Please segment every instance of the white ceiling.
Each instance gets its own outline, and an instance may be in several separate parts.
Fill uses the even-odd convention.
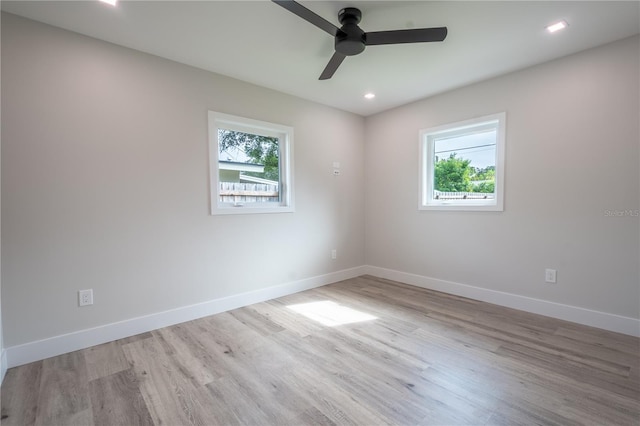
[[[509,1],[497,2],[475,1],[300,1],[305,6],[338,26],[337,13],[345,6],[355,6],[363,11],[361,26],[365,31],[447,26],[450,33],[444,42],[369,47],[360,55],[346,59],[331,80],[319,81],[318,77],[333,53],[333,37],[270,1],[120,1],[115,8],[93,0],[81,1],[2,1],[2,10],[101,39],[366,116],[432,95],[640,33],[640,3],[636,1]],[[569,28],[556,34],[547,34],[543,27],[562,18],[570,24]],[[377,95],[372,101],[364,99],[363,94],[372,91]]]

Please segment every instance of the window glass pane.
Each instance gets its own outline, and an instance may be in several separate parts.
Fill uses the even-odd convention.
[[[440,200],[465,200],[482,199],[486,200],[495,198],[496,141],[496,130],[474,132],[448,137],[435,137],[433,141],[434,151],[434,171],[433,199]]]
[[[220,128],[218,128],[218,137],[219,202],[242,203],[280,202],[280,150],[278,138]]]

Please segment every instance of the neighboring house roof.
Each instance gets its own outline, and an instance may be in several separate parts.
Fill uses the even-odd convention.
[[[272,185],[278,186],[279,182],[275,181],[261,178],[240,174],[239,178],[241,182],[248,182],[261,184]]]
[[[229,170],[243,172],[251,172],[264,173],[264,165],[257,164],[251,163],[245,163],[229,161],[219,161],[219,170]]]

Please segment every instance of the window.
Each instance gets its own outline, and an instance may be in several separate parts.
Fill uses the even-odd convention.
[[[505,112],[462,122],[454,123],[420,131],[420,159],[421,165],[419,210],[476,210],[503,211],[505,132]]]
[[[210,111],[209,116],[211,207],[212,214],[274,213],[279,212],[293,212],[292,152],[293,148],[293,129],[289,127]]]

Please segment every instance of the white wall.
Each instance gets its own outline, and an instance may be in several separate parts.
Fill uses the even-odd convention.
[[[2,306],[2,293],[1,264],[2,262],[0,261],[0,382],[1,384],[7,371],[6,353],[4,349],[2,317],[1,304]],[[1,216],[1,196],[0,196],[0,224],[2,223]],[[0,157],[0,177],[1,175],[1,155]],[[0,123],[1,121],[1,104],[0,106]],[[1,240],[1,225],[0,227],[0,242]],[[1,243],[0,245],[0,258],[1,260]],[[0,135],[0,147],[1,145],[1,133]],[[1,31],[0,33],[0,44],[1,42]],[[1,57],[0,59],[0,70],[1,68]],[[0,189],[1,187],[1,177],[0,179]],[[0,87],[0,93],[1,91],[1,85]],[[1,190],[0,191],[0,195],[1,195]],[[0,79],[1,82],[1,76]]]
[[[606,217],[605,210],[639,210],[640,177],[639,172],[639,40],[635,37],[427,99],[367,118],[366,123],[365,175],[366,179],[366,262],[374,267],[446,281],[443,288],[452,290],[457,283],[636,319],[640,317],[639,238],[639,217]],[[501,212],[454,212],[418,211],[418,130],[502,111],[507,112],[505,211]],[[557,268],[557,284],[544,284],[544,268]]]
[[[638,217],[605,217],[604,210],[634,210],[640,208],[638,38],[625,40],[388,111],[366,119],[293,97],[3,13],[2,20],[2,311],[5,347],[17,354],[31,351],[34,342],[71,333],[55,350],[63,350],[71,339],[78,348],[110,324],[146,315],[152,325],[156,313],[250,292],[260,292],[279,284],[306,281],[371,264],[370,272],[440,279],[444,286],[460,284],[573,306],[630,318],[639,318],[639,263],[640,230]],[[209,109],[295,127],[296,214],[209,216],[207,113]],[[506,110],[507,114],[507,176],[504,213],[417,211],[418,129]],[[96,305],[78,309],[77,289],[94,288]],[[543,284],[546,267],[558,269],[558,284]],[[332,177],[332,161],[342,162],[342,176]],[[336,247],[340,258],[331,262],[329,252]]]
[[[2,293],[1,264],[0,260],[0,383],[2,383],[7,370],[6,355],[4,348],[3,337],[2,316],[1,307],[2,303],[2,299],[1,295]],[[0,196],[0,225],[1,223],[1,198]],[[0,177],[1,175],[1,155],[0,157]],[[0,123],[1,121],[1,105],[0,107]],[[1,225],[0,227],[0,242],[1,240]],[[1,243],[0,245],[0,258],[1,260]],[[0,135],[0,146],[1,144],[1,133]],[[1,58],[0,60],[0,70],[1,68]],[[0,189],[1,187],[1,177],[0,179]],[[0,35],[0,43],[1,41],[1,33]],[[1,86],[0,91],[1,93]],[[0,193],[1,196],[1,190]]]
[[[364,121],[362,117],[31,21],[3,13],[2,22],[2,306],[6,348],[81,330],[364,265],[363,229]],[[296,213],[213,217],[209,214],[207,110],[218,111],[295,127],[295,159]],[[95,306],[77,308],[77,289],[94,289]],[[332,174],[332,161],[340,161],[343,175],[336,179]],[[330,260],[331,248],[338,249],[338,260]]]

